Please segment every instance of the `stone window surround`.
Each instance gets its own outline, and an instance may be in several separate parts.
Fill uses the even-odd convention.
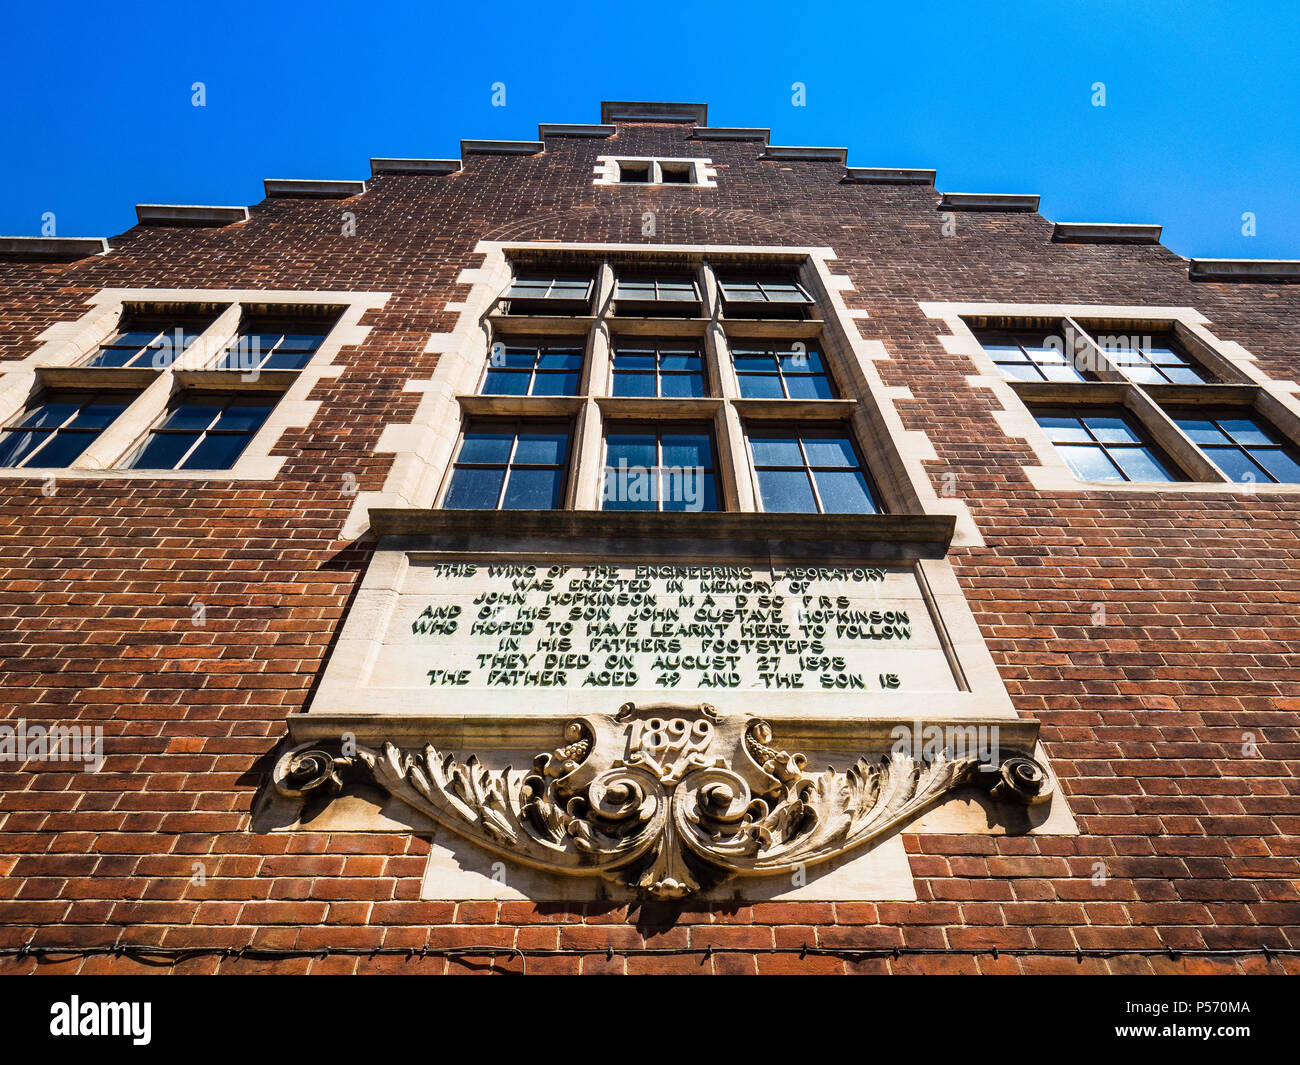
[[[343,372],[333,361],[341,348],[362,343],[371,327],[358,325],[365,312],[384,306],[389,293],[234,289],[109,289],[89,297],[90,309],[74,321],[56,323],[39,336],[42,344],[27,358],[0,365],[0,423],[8,424],[44,390],[125,390],[138,381],[138,390],[127,408],[70,467],[0,469],[0,477],[75,480],[176,480],[193,481],[270,480],[276,476],[288,457],[270,455],[286,429],[307,427],[321,405],[306,398],[319,381]],[[113,465],[124,460],[162,417],[175,395],[186,389],[278,394],[276,406],[230,470],[213,471],[117,469]],[[254,374],[206,369],[236,336],[246,309],[269,307],[291,314],[293,308],[337,307],[342,313],[304,368],[290,371],[260,371]],[[117,330],[130,307],[163,304],[226,305],[190,348],[169,367],[143,370],[88,367],[83,364]]]
[[[944,321],[951,334],[939,337],[947,353],[969,357],[979,372],[966,378],[969,387],[990,389],[1003,405],[993,416],[1007,435],[1026,439],[1039,463],[1024,470],[1032,485],[1040,491],[1257,495],[1300,495],[1300,484],[1242,483],[1231,481],[1192,443],[1153,396],[1160,395],[1167,406],[1237,406],[1264,419],[1292,443],[1300,442],[1300,383],[1270,378],[1260,369],[1254,356],[1239,343],[1220,340],[1208,329],[1209,319],[1193,307],[949,302],[921,302],[921,309],[928,317]],[[1067,406],[1099,405],[1124,407],[1192,481],[1140,482],[1080,481],[1068,467],[1035,419],[1029,404]],[[1059,319],[1083,335],[1099,381],[1078,383],[1021,382],[1005,378],[977,339],[967,319]],[[1191,356],[1225,384],[1145,385],[1129,381],[1090,338],[1102,328],[1121,335],[1172,331]]]
[[[717,170],[713,167],[711,158],[697,157],[644,157],[622,155],[618,156],[598,156],[594,174],[593,185],[598,186],[712,188],[717,188]],[[651,181],[624,184],[620,179],[620,163],[648,163],[651,169]],[[690,164],[692,173],[690,182],[662,182],[662,163]]]
[[[461,312],[452,332],[432,335],[426,350],[441,356],[431,379],[407,381],[406,390],[424,394],[412,423],[387,425],[376,450],[397,453],[383,491],[359,493],[341,535],[354,539],[366,533],[370,507],[431,508],[442,497],[465,417],[534,415],[573,418],[575,469],[584,472],[567,480],[565,507],[598,510],[603,419],[652,415],[713,422],[721,472],[718,492],[724,508],[754,512],[756,487],[742,426],[744,420],[818,418],[830,422],[846,422],[869,466],[878,497],[889,513],[952,513],[958,522],[953,546],[979,546],[983,541],[963,501],[937,495],[923,464],[937,457],[925,433],[905,429],[893,401],[911,398],[908,388],[886,388],[874,362],[891,358],[882,341],[863,340],[855,323],[868,312],[847,310],[841,293],[853,287],[847,276],[832,274],[830,248],[744,245],[677,245],[483,241],[475,248],[484,265],[463,271],[457,282],[471,287],[466,300],[447,303],[448,312]],[[692,335],[703,340],[711,397],[678,400],[609,397],[610,338],[621,333]],[[733,335],[817,339],[842,396],[857,398],[830,400],[748,400],[740,398],[726,338]],[[504,335],[535,336],[539,331],[557,336],[586,334],[583,376],[578,397],[497,397],[477,395],[492,344]],[[512,257],[545,257],[600,262],[595,316],[519,317],[490,313],[512,279]],[[825,314],[824,320],[727,320],[717,315],[718,293],[710,262],[747,266],[797,266],[797,277]],[[609,314],[616,263],[626,266],[641,258],[661,264],[666,256],[690,262],[698,274],[706,311],[701,319],[620,319]]]

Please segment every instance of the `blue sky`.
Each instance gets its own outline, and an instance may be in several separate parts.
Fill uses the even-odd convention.
[[[5,118],[0,234],[38,234],[44,212],[54,212],[58,235],[113,235],[133,225],[136,202],[237,204],[259,202],[263,177],[363,178],[371,156],[455,157],[461,137],[535,139],[537,122],[596,122],[601,98],[707,101],[711,124],[770,126],[773,144],[848,146],[850,165],[934,167],[943,191],[1040,192],[1044,216],[1063,221],[1161,222],[1166,245],[1186,256],[1300,259],[1300,3],[1112,0],[1083,3],[671,3],[336,3],[323,1],[290,9],[260,4],[7,4],[0,18],[0,80]],[[194,82],[205,83],[205,107],[191,106]],[[492,106],[493,84],[506,87],[506,107]],[[791,101],[796,81],[806,86],[805,107]],[[1255,236],[1242,234],[1245,213],[1254,214]],[[1093,106],[1097,82],[1105,85],[1105,107]]]

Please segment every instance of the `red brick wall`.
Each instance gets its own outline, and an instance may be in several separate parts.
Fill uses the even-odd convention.
[[[757,143],[685,142],[684,126],[623,127],[614,141],[554,137],[538,157],[472,156],[454,177],[383,176],[352,201],[267,200],[245,224],[218,229],[137,228],[115,239],[111,255],[70,264],[0,262],[0,359],[27,357],[44,327],[81,316],[86,298],[104,286],[391,290],[364,344],[341,353],[342,376],[318,384],[319,415],[280,439],[286,466],[273,482],[64,481],[47,497],[37,481],[0,479],[0,694],[5,718],[104,726],[108,761],[97,774],[57,764],[0,764],[0,948],[117,946],[323,952],[310,957],[204,954],[176,963],[177,971],[518,971],[522,949],[531,972],[1026,972],[1297,971],[1297,958],[1204,951],[1300,948],[1298,768],[1300,500],[1261,496],[1035,492],[1022,472],[1034,455],[995,424],[991,393],[967,388],[968,359],[946,354],[918,299],[1180,305],[1201,309],[1218,338],[1242,342],[1274,378],[1295,378],[1300,286],[1190,283],[1185,262],[1162,247],[1052,244],[1050,223],[1033,213],[960,212],[956,236],[942,237],[935,190],[920,186],[841,185],[842,167],[824,162],[759,162]],[[455,324],[443,306],[466,295],[453,281],[481,238],[833,246],[856,288],[846,300],[869,311],[862,335],[884,341],[895,358],[878,364],[887,385],[910,388],[903,419],[936,443],[935,490],[951,472],[987,543],[951,557],[1018,710],[1042,719],[1042,739],[1081,833],[1078,837],[904,836],[921,901],[686,908],[418,902],[427,841],[394,835],[250,834],[248,813],[292,713],[302,710],[367,559],[367,547],[340,540],[351,473],[362,491],[381,489],[392,457],[373,451],[384,423],[409,421],[418,398],[401,387],[434,369],[426,338]],[[709,155],[719,167],[717,190],[593,188],[594,156],[613,153]],[[0,957],[0,971],[96,972],[144,967],[131,953]],[[498,957],[418,952],[493,947]],[[641,237],[641,212],[656,210],[656,236]],[[341,236],[343,210],[356,214],[356,236]],[[193,626],[191,602],[206,603],[206,626]],[[1095,602],[1107,604],[1108,625],[1091,626]],[[1242,755],[1244,732],[1254,733],[1258,754]],[[196,861],[208,870],[204,886],[191,883]]]

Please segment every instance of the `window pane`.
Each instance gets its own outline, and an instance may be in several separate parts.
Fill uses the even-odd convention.
[[[1134,443],[1139,442],[1139,438],[1122,417],[1093,415],[1084,417],[1083,421],[1099,441],[1110,443]]]
[[[731,301],[746,302],[758,302],[763,300],[762,291],[756,283],[735,281],[731,282],[723,281],[722,286],[724,298]]]
[[[1193,384],[1202,383],[1204,379],[1201,374],[1189,367],[1167,367],[1164,371],[1172,383],[1181,384]]]
[[[489,370],[483,388],[483,395],[523,395],[527,394],[531,374],[524,372]]]
[[[18,423],[21,427],[28,428],[57,427],[69,419],[80,408],[80,401],[53,401],[44,403],[31,411]]]
[[[707,433],[664,433],[662,439],[663,465],[669,467],[696,467],[711,468],[712,464],[711,442]]]
[[[227,469],[231,468],[252,437],[245,434],[211,434],[206,435],[200,444],[184,461],[181,468],[186,469]]]
[[[1235,448],[1209,448],[1209,457],[1221,468],[1231,481],[1247,483],[1270,483],[1272,479],[1254,462],[1245,454]]]
[[[97,399],[86,404],[72,420],[68,423],[70,427],[81,429],[100,429],[106,427],[125,411],[128,404],[124,401],[112,401]]]
[[[690,351],[665,351],[661,353],[659,362],[661,371],[689,371],[697,373],[701,371],[701,358],[697,353]]]
[[[1262,449],[1253,453],[1254,457],[1274,478],[1283,483],[1300,483],[1300,464],[1288,454],[1280,449]]]
[[[772,355],[764,353],[737,353],[733,359],[737,372],[741,374],[752,372],[775,372],[778,368],[776,359]]]
[[[613,395],[623,397],[655,397],[656,379],[654,373],[649,373],[615,373],[613,380]]]
[[[755,464],[759,466],[803,466],[803,458],[796,439],[791,438],[771,437],[751,437],[751,443]]]
[[[742,398],[769,399],[779,399],[784,398],[780,377],[773,375],[739,374],[738,379],[739,388]]]
[[[543,465],[558,465],[563,464],[567,450],[568,436],[567,432],[560,430],[529,430],[520,432],[518,444],[512,464]]]
[[[313,351],[318,347],[324,338],[324,334],[286,334],[283,339],[282,348],[301,351]]]
[[[811,486],[804,470],[768,470],[760,469],[757,473],[763,510],[770,512],[788,512],[815,513],[817,508]]]
[[[828,399],[833,398],[833,393],[828,380],[821,376],[789,376],[785,380],[790,399]]]
[[[621,464],[628,466],[653,467],[657,465],[656,437],[651,434],[610,433],[607,438],[607,453],[606,466],[617,467]]]
[[[1151,361],[1158,365],[1169,366],[1185,365],[1189,362],[1181,353],[1168,346],[1158,345],[1153,345],[1144,349]]]
[[[274,370],[289,370],[300,369],[306,365],[312,356],[312,351],[295,351],[284,349],[279,349],[270,355],[263,365],[263,368]]]
[[[171,429],[189,429],[202,430],[207,428],[222,411],[222,405],[218,403],[207,403],[185,402],[176,408],[164,423],[164,427]]]
[[[704,388],[702,376],[695,374],[668,374],[661,377],[661,391],[663,396],[673,398],[687,398],[700,397],[704,395]]]
[[[1028,363],[1000,363],[1000,368],[1005,376],[1018,380],[1038,381],[1043,380],[1044,376],[1034,364]]]
[[[579,375],[575,373],[540,373],[535,377],[533,385],[533,394],[539,396],[570,396],[578,394]]]
[[[643,469],[637,472],[627,472],[620,470],[609,470],[605,472],[602,496],[602,509],[613,510],[656,510],[653,487],[655,471]]]
[[[852,444],[847,438],[835,437],[805,437],[803,441],[809,463],[814,466],[856,467],[858,463]]]
[[[1153,367],[1145,366],[1133,366],[1125,369],[1126,377],[1135,382],[1145,384],[1157,384],[1164,383],[1167,379],[1162,372]]]
[[[173,469],[185,453],[199,439],[200,433],[164,433],[154,432],[141,450],[129,464],[129,468],[146,469]]]
[[[514,440],[514,433],[508,430],[500,431],[466,431],[457,463],[496,463],[503,464],[508,461]]]
[[[52,439],[36,456],[32,465],[39,467],[64,467],[70,464],[97,438],[97,434],[92,432],[73,432],[64,430],[52,434]]]
[[[616,370],[654,370],[656,365],[654,352],[634,351],[623,350],[616,353],[614,365]]]
[[[1175,479],[1171,473],[1156,457],[1153,452],[1145,448],[1131,447],[1120,447],[1110,449],[1110,455],[1121,468],[1130,480],[1140,482],[1167,482]]]
[[[119,368],[128,365],[139,352],[137,348],[102,348],[88,365],[99,367],[112,367]]]
[[[1062,458],[1079,479],[1091,481],[1120,481],[1124,479],[1122,475],[1106,457],[1101,448],[1092,446],[1058,445],[1057,449]]]
[[[872,513],[876,511],[864,474],[859,470],[843,471],[830,471],[820,470],[814,474],[825,513]]]
[[[540,352],[537,364],[539,369],[558,370],[572,370],[576,371],[581,369],[582,356],[580,352],[564,350],[554,350]]]
[[[783,352],[777,356],[782,370],[788,373],[810,373],[821,374],[825,372],[825,368],[820,356],[814,349],[804,352]]]
[[[534,348],[512,348],[496,349],[500,354],[494,354],[490,364],[493,368],[515,369],[531,371],[536,361],[537,353]]]
[[[215,427],[227,431],[255,432],[271,413],[271,405],[253,402],[236,401],[226,407]]]
[[[1276,443],[1264,429],[1251,419],[1243,418],[1234,419],[1220,419],[1219,424],[1223,431],[1239,444],[1249,447],[1257,445],[1272,445]]]
[[[506,470],[500,468],[492,469],[458,467],[454,472],[443,506],[450,509],[495,509]]]
[[[1038,423],[1044,430],[1049,440],[1055,443],[1072,442],[1082,442],[1090,439],[1077,418],[1061,416],[1037,416]]]
[[[559,506],[562,469],[521,469],[515,468],[511,471],[502,505],[503,509],[554,509]]]
[[[769,301],[779,303],[804,303],[808,300],[793,282],[763,282],[762,287]]]
[[[586,298],[590,283],[587,279],[560,278],[555,280],[551,288],[551,296],[563,299],[581,299]]]
[[[46,433],[16,430],[6,433],[0,440],[0,467],[12,467],[17,465],[48,437]]]
[[[1041,367],[1044,377],[1050,381],[1081,381],[1085,380],[1084,376],[1073,366],[1066,364],[1059,365],[1045,365]]]
[[[1214,422],[1208,419],[1201,419],[1179,418],[1175,422],[1193,443],[1205,445],[1222,444],[1228,443],[1227,439]]]
[[[717,510],[712,474],[692,468],[679,470],[665,470],[662,476],[663,511],[693,512]]]

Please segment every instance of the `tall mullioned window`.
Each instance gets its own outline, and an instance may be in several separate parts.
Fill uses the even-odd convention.
[[[731,348],[741,396],[745,398],[828,399],[835,398],[836,392],[821,354],[816,347],[800,342],[782,345],[754,344],[738,338]]]
[[[661,397],[684,398],[705,396],[706,392],[702,353],[699,345],[685,340],[643,340],[639,338],[628,338],[618,343],[614,351],[612,375],[612,395],[623,397]]]
[[[443,503],[447,509],[556,509],[562,504],[569,449],[569,428],[563,423],[523,423],[471,422],[464,431]]]
[[[1089,380],[1088,376],[1076,366],[1073,359],[1067,354],[1063,336],[1038,332],[987,332],[978,334],[982,346],[1004,376],[1015,380],[1064,382]]]
[[[274,406],[274,399],[228,395],[196,394],[182,397],[160,424],[153,429],[138,450],[126,464],[127,468],[165,470],[222,470],[231,468],[254,435],[266,420]]]
[[[482,389],[484,395],[505,395],[570,396],[577,395],[583,358],[582,342],[511,342],[494,345]]]
[[[1080,480],[1095,481],[1167,482],[1183,479],[1179,470],[1169,458],[1141,432],[1134,420],[1119,408],[1085,410],[1055,409],[1037,411],[1034,416],[1064,461]]]
[[[707,426],[639,425],[635,426],[612,426],[607,433],[602,507],[611,510],[713,511],[717,509],[716,473],[712,435]]]
[[[1240,409],[1209,410],[1170,410],[1170,415],[1186,436],[1194,443],[1232,480],[1239,483],[1300,483],[1300,453],[1264,420]]]
[[[72,464],[127,407],[133,397],[114,393],[89,394],[55,393],[41,398],[11,423],[0,437],[0,467],[63,468]]]
[[[807,513],[874,513],[879,511],[863,462],[849,433],[844,429],[804,430],[750,427],[749,440],[762,506],[765,511]]]

